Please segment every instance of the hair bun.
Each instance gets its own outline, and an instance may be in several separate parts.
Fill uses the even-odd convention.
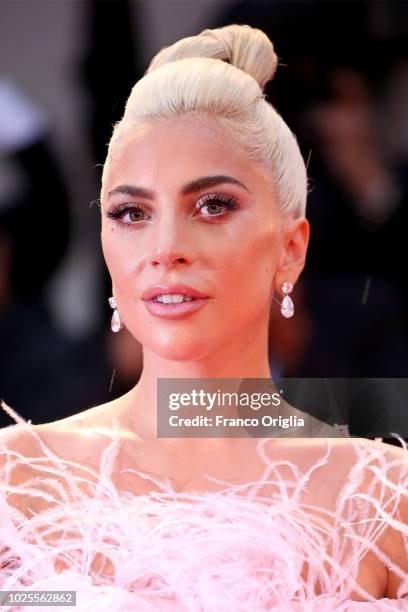
[[[149,66],[147,73],[152,71],[167,63],[173,62],[180,59],[195,57],[205,57],[223,60],[240,69],[254,78],[259,84],[263,88],[267,82],[273,78],[277,65],[277,57],[272,43],[266,34],[260,30],[247,25],[232,24],[218,29],[205,29],[199,35],[185,38],[168,47],[163,48],[153,59]]]

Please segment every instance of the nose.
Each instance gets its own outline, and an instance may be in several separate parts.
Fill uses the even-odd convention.
[[[180,226],[180,222],[173,218],[168,220],[164,218],[160,221],[158,221],[156,226],[153,231],[154,237],[151,252],[149,258],[149,262],[152,267],[162,267],[168,269],[188,264],[192,259],[188,254],[185,240],[183,240]]]
[[[187,260],[184,256],[180,255],[172,249],[161,249],[156,251],[151,258],[151,266],[156,267],[161,266],[165,268],[170,269],[182,264],[186,264]]]

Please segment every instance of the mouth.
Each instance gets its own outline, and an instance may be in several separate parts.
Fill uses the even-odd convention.
[[[151,300],[160,303],[167,304],[165,305],[174,304],[178,304],[190,301],[197,299],[198,298],[191,295],[179,293],[180,294],[172,294],[174,295],[166,294],[159,294],[152,297]]]
[[[149,312],[154,315],[162,318],[177,319],[182,318],[191,314],[199,310],[207,303],[209,299],[208,297],[196,298],[189,296],[182,296],[182,298],[177,298],[174,300],[165,296],[155,296],[157,297],[142,300]]]

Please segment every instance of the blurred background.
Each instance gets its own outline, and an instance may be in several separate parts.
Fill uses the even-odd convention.
[[[262,29],[271,37],[280,60],[276,77],[266,88],[268,98],[296,134],[309,171],[310,189],[307,214],[312,230],[306,268],[293,293],[295,317],[285,320],[274,303],[271,309],[270,360],[273,377],[303,377],[340,380],[353,402],[343,415],[354,435],[374,435],[385,426],[408,437],[408,388],[390,401],[390,394],[367,389],[366,378],[408,378],[408,277],[406,269],[408,197],[408,2],[373,1],[177,0],[0,0],[0,397],[25,418],[37,423],[56,420],[118,397],[136,384],[143,366],[140,345],[124,330],[118,335],[110,331],[111,310],[107,302],[112,290],[100,247],[100,213],[97,204],[101,172],[113,123],[121,117],[130,88],[143,74],[155,52],[183,37],[231,23],[245,23]],[[11,418],[1,411],[0,426],[11,424]]]

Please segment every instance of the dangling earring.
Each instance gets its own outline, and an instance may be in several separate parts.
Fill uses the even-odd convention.
[[[115,298],[116,297],[112,296],[108,300],[111,307],[112,308],[114,309],[111,321],[111,328],[113,332],[119,332],[124,326],[124,325],[120,317]]]
[[[292,300],[288,294],[292,292],[293,288],[293,284],[287,281],[282,283],[282,292],[285,296],[281,303],[281,313],[285,318],[289,318],[293,316],[294,312],[294,305]]]

